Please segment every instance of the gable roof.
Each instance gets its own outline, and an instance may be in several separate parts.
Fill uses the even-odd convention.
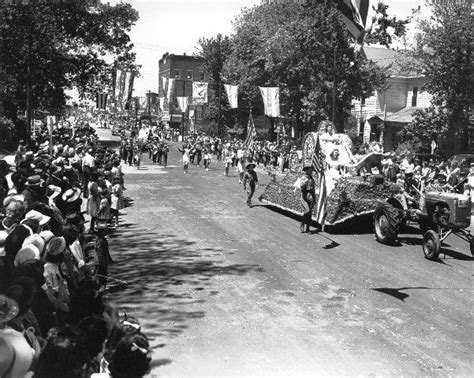
[[[417,110],[424,109],[420,107],[405,107],[399,111],[392,114],[386,118],[386,122],[399,123],[407,124],[412,122],[413,118],[413,113]]]
[[[362,50],[365,56],[369,60],[371,60],[381,68],[386,68],[391,77],[418,77],[422,76],[414,70],[407,67],[417,62],[411,57],[410,57],[401,50],[394,50],[385,48],[365,46]]]

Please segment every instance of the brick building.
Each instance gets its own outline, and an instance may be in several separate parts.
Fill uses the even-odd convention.
[[[163,121],[168,123],[171,127],[178,128],[184,126],[187,131],[196,131],[200,130],[203,120],[203,111],[205,111],[205,105],[197,105],[192,102],[192,85],[193,81],[204,82],[208,82],[208,76],[204,71],[202,58],[185,54],[179,55],[165,53],[159,61],[158,65],[159,77],[158,89],[159,97],[164,98]],[[182,114],[177,104],[176,97],[183,97],[185,96],[189,98],[189,105],[188,110],[184,116],[184,123],[182,123]],[[169,79],[174,79],[174,83],[170,99],[166,98],[168,93]],[[166,78],[166,88],[163,88],[164,82],[163,77]]]

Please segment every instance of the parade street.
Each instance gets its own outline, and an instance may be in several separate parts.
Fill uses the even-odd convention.
[[[222,164],[213,160],[209,172],[192,164],[184,175],[177,144],[170,143],[169,166],[164,168],[150,162],[144,153],[141,169],[124,166],[126,192],[130,205],[121,211],[121,222],[116,234],[111,234],[110,249],[114,262],[109,268],[109,299],[118,309],[140,320],[144,332],[150,337],[153,354],[152,375],[163,376],[285,375],[289,376],[356,375],[452,376],[469,375],[473,369],[472,349],[473,263],[467,244],[450,236],[437,263],[424,258],[421,246],[422,237],[414,231],[400,236],[401,246],[390,247],[377,243],[369,226],[348,229],[344,232],[300,234],[298,220],[264,206],[257,199],[269,181],[268,175],[257,167],[260,183],[251,209],[245,204],[246,196],[235,171],[231,169],[231,177],[224,177]],[[113,139],[109,130],[98,129],[100,138]]]

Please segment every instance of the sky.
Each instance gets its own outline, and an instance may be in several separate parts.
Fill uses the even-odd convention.
[[[250,8],[260,3],[261,0],[134,0],[123,0],[129,3],[139,12],[140,18],[130,32],[131,39],[135,46],[134,50],[137,56],[136,63],[141,65],[141,77],[135,80],[134,89],[134,96],[144,96],[148,90],[156,92],[158,87],[158,61],[165,52],[192,55],[197,52],[196,48],[198,39],[202,37],[208,38],[214,37],[219,33],[226,35],[232,35],[232,22],[241,12],[241,8]],[[411,9],[424,4],[424,0],[383,0],[389,6],[388,13],[401,18],[411,15]],[[114,4],[121,0],[103,0]],[[377,1],[371,0],[370,5],[375,5]]]

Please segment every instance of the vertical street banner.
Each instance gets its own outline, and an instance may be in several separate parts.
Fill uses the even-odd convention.
[[[165,97],[159,97],[159,106],[161,111],[164,111],[164,107]]]
[[[195,127],[195,111],[194,109],[190,109],[189,112],[189,132],[190,134],[194,134],[196,132]]]
[[[169,104],[173,103],[172,102],[172,97],[174,93],[175,78],[169,78],[171,79],[167,80],[166,94],[166,98],[168,99]]]
[[[207,103],[208,101],[208,83],[206,82],[193,82],[192,85],[192,100],[193,104],[198,105],[203,105]]]
[[[167,97],[167,88],[168,80],[165,76],[161,76],[161,81],[162,85],[161,87],[162,91],[162,95],[165,97]]]
[[[342,16],[342,18],[350,33],[357,42],[359,42],[363,39],[365,32],[365,26],[368,10],[369,4],[369,0],[338,0],[338,8]]]
[[[126,85],[126,89],[124,102],[124,106],[122,106],[126,109],[129,109],[130,100],[131,100],[133,94],[134,78],[135,76],[133,72],[129,71],[128,73],[127,71]]]
[[[179,96],[181,97],[177,97],[177,100],[179,108],[182,113],[186,113],[188,107],[189,101],[189,97],[184,97]]]
[[[108,97],[107,93],[98,93],[100,92],[96,93],[96,108],[99,109],[105,110],[107,107],[107,97]]]
[[[279,92],[279,87],[259,87],[260,93],[261,93],[264,105],[265,115],[272,117],[280,117]]]
[[[118,94],[116,100],[116,105],[118,109],[123,110],[123,101],[125,88],[126,80],[126,71],[120,70],[118,70],[117,75],[119,77],[118,86]]]
[[[225,84],[224,86],[226,91],[229,103],[231,108],[238,108],[238,87],[237,85],[233,85]]]
[[[117,105],[118,97],[120,89],[121,73],[123,72],[120,70],[116,69],[114,73],[113,92],[113,101],[115,105],[116,107]]]

